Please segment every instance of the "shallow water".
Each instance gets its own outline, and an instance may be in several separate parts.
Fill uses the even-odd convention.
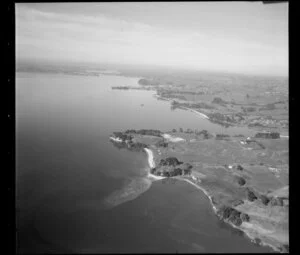
[[[86,77],[57,74],[16,73],[16,110],[17,168],[16,172],[17,192],[17,207],[18,245],[21,252],[39,253],[44,252],[52,253],[137,252],[213,252],[217,251],[228,252],[267,252],[267,248],[257,247],[248,240],[236,233],[227,225],[223,226],[213,213],[208,200],[201,191],[184,182],[177,182],[172,185],[167,185],[160,181],[152,183],[147,178],[147,155],[116,148],[108,139],[112,132],[128,129],[150,128],[164,130],[179,128],[207,129],[213,132],[232,132],[201,118],[193,113],[181,110],[172,111],[168,102],[156,100],[150,91],[122,91],[112,90],[110,86],[137,86],[137,79],[119,76]]]

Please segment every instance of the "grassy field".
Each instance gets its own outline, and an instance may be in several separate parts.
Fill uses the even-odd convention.
[[[194,109],[206,114],[219,113],[229,117],[240,115],[244,119],[238,119],[231,124],[237,126],[247,126],[256,130],[261,130],[278,131],[288,135],[288,117],[289,113],[288,102],[288,78],[275,77],[260,77],[230,74],[195,72],[176,72],[160,73],[156,71],[150,72],[138,72],[154,84],[149,86],[156,91],[160,98],[164,98],[174,100],[180,104],[190,104],[190,108]],[[211,109],[199,106],[197,108],[195,104],[209,105]],[[222,99],[221,103],[214,99]],[[150,87],[144,85],[145,89]]]
[[[243,137],[228,137],[222,141],[212,137],[208,140],[194,134],[189,134],[181,132],[173,132],[171,136],[183,138],[185,141],[175,142],[168,142],[168,147],[161,147],[157,145],[157,141],[165,139],[158,137],[138,135],[134,137],[135,141],[147,144],[153,152],[156,165],[158,165],[161,159],[165,159],[169,157],[174,157],[183,162],[188,162],[193,166],[191,176],[184,177],[206,190],[218,210],[225,206],[236,210],[249,216],[249,220],[244,222],[238,227],[246,233],[250,237],[263,243],[271,245],[278,250],[288,246],[289,241],[288,216],[289,205],[288,200],[288,177],[289,173],[288,148],[288,139],[253,139],[258,143],[242,143],[246,139]],[[247,192],[247,188],[251,190],[256,198],[251,202]],[[284,203],[280,205],[275,203],[278,197],[284,199]],[[265,203],[260,196],[265,196],[269,202]]]

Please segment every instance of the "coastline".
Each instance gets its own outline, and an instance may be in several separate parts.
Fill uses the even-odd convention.
[[[196,188],[201,190],[208,198],[210,201],[210,203],[215,214],[218,216],[217,211],[217,209],[213,202],[212,198],[204,188],[199,185],[198,185],[190,180],[180,176],[176,176],[174,177],[169,177],[170,178],[176,178],[176,179],[184,181],[192,185]],[[168,177],[167,177],[157,176],[150,173],[150,169],[155,167],[155,165],[154,158],[152,150],[148,149],[149,148],[144,148],[148,156],[148,163],[150,168],[147,176],[155,180],[161,180]],[[241,231],[245,234],[245,236],[249,238],[251,242],[255,243],[255,237],[252,235],[250,233],[247,229],[242,227],[236,226],[232,223],[226,220],[222,220],[231,226],[232,227]],[[271,248],[276,252],[280,252],[280,250],[272,245],[264,242],[263,243],[262,239],[259,245],[263,246],[267,246]]]
[[[212,198],[205,189],[195,183],[190,180],[187,179],[183,177],[174,177],[177,179],[188,182],[189,183],[198,189],[200,189],[208,198],[209,199],[214,212],[217,213],[217,209],[213,203]]]
[[[110,136],[109,138],[114,141],[117,142],[122,142],[122,140],[121,139]]]
[[[193,109],[181,106],[179,107],[182,109],[188,110],[190,111],[197,114],[198,115],[206,119],[209,119],[209,117],[203,113],[197,111]],[[156,94],[154,96],[159,99],[162,99],[168,101],[173,101],[173,99],[165,98],[160,96]]]
[[[198,115],[206,119],[209,119],[209,117],[203,113],[202,113],[190,108],[184,107],[181,106],[181,108],[185,109],[197,114]]]
[[[166,178],[166,177],[154,175],[150,172],[151,169],[155,167],[154,157],[153,154],[152,150],[148,149],[149,148],[144,148],[144,149],[146,152],[148,156],[148,163],[150,168],[147,176],[153,179],[157,180],[161,180]]]

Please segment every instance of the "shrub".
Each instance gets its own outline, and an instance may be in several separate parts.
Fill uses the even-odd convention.
[[[169,157],[165,159],[161,159],[160,163],[159,164],[159,165],[164,166],[176,166],[184,163],[182,162],[181,162],[175,157]]]
[[[256,244],[260,245],[261,243],[261,239],[257,238],[254,239],[255,244]]]
[[[242,107],[243,112],[252,112],[256,111],[256,108],[254,107]]]
[[[235,217],[230,217],[229,219],[234,225],[239,226],[242,224],[242,221],[240,217],[234,216]]]
[[[199,135],[203,135],[204,140],[205,139],[209,139],[213,137],[212,133],[211,135],[207,130],[203,130],[201,131],[195,131],[195,134],[201,136]]]
[[[229,138],[230,136],[226,134],[217,134],[216,137],[216,139],[220,140],[225,138]]]
[[[283,206],[284,205],[283,200],[283,198],[277,197],[278,198],[273,197],[270,202],[272,206]]]
[[[240,177],[236,177],[237,181],[240,186],[244,186],[246,182],[244,178]]]
[[[219,211],[220,216],[224,219],[226,219],[231,222],[235,225],[238,226],[242,224],[242,219],[241,221],[240,215],[241,213],[233,208],[226,206],[222,206],[220,210]]]
[[[244,201],[239,199],[235,200],[231,203],[233,205],[231,206],[235,206],[234,207],[244,203]]]
[[[184,163],[182,166],[182,169],[185,175],[187,175],[191,174],[191,169],[194,167],[192,165],[188,163]]]
[[[280,246],[280,250],[285,253],[289,253],[289,245],[287,244],[283,244],[281,248]]]
[[[157,147],[168,147],[168,143],[167,143],[163,141],[158,141],[156,144]]]
[[[267,196],[263,195],[261,195],[260,198],[261,202],[265,205],[267,205],[268,204],[270,200]]]
[[[280,133],[276,132],[258,132],[255,136],[255,138],[259,138],[272,139],[276,139],[280,138]]]
[[[248,187],[246,190],[246,195],[249,201],[251,201],[251,202],[257,199],[257,196],[253,193],[255,192],[251,191]]]
[[[237,170],[242,171],[244,169],[241,165],[237,165]]]
[[[248,214],[244,213],[241,213],[240,217],[243,222],[249,222],[250,218]]]
[[[174,174],[175,176],[182,175],[183,172],[181,168],[175,168],[174,170]]]
[[[223,100],[223,99],[219,97],[215,97],[212,102],[214,104],[221,104],[222,105],[227,103],[227,102]]]

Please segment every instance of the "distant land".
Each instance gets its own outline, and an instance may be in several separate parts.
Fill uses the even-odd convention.
[[[219,217],[247,234],[255,243],[272,246],[275,251],[289,252],[289,222],[288,218],[289,204],[289,159],[289,114],[288,77],[251,76],[238,74],[220,73],[167,69],[160,69],[140,67],[135,69],[131,66],[95,65],[83,64],[64,65],[27,63],[19,62],[16,67],[17,72],[46,72],[88,76],[111,75],[119,75],[139,78],[135,86],[126,85],[110,87],[115,90],[120,90],[124,93],[131,93],[131,90],[152,90],[156,99],[168,101],[172,110],[180,109],[195,112],[195,118],[200,117],[227,128],[237,127],[249,129],[255,131],[256,135],[252,137],[245,137],[238,133],[231,136],[224,134],[212,134],[209,130],[175,129],[163,132],[158,130],[137,130],[117,131],[111,136],[111,140],[116,147],[145,152],[152,158],[149,173],[154,178],[179,178],[197,186],[208,196],[215,211]]]

